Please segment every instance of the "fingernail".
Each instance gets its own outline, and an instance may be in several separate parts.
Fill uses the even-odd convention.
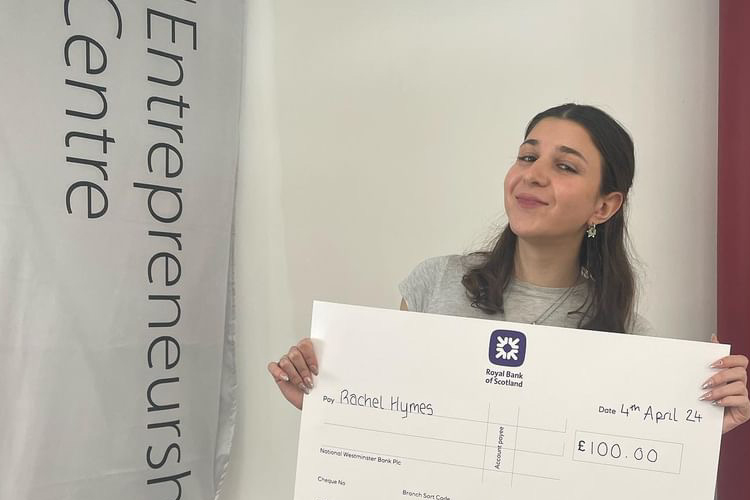
[[[304,380],[306,384],[309,388],[313,388],[313,383],[310,377],[306,377]]]
[[[302,383],[301,382],[298,386],[300,390],[306,393],[307,394],[309,394],[309,391],[307,387]]]
[[[720,400],[716,400],[711,403],[716,406],[720,406]]]
[[[280,377],[283,381],[288,382],[289,382],[289,378],[286,374],[282,374]]]
[[[722,366],[723,362],[721,359],[716,361],[709,366],[712,368],[717,368]]]
[[[699,400],[703,401],[704,400],[710,399],[711,393],[711,391],[710,391],[708,392],[707,392],[700,397]]]
[[[707,389],[713,386],[713,382],[709,379],[709,380],[705,382],[702,386],[702,389]]]
[[[311,369],[313,373],[317,376],[318,374],[318,370],[317,366],[311,366]]]

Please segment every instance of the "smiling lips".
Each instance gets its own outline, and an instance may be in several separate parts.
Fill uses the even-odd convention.
[[[521,208],[534,208],[549,205],[536,197],[528,194],[520,194],[515,196],[518,204]]]

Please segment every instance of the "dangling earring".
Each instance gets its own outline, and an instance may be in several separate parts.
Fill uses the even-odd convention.
[[[596,224],[590,224],[586,232],[587,233],[586,244],[586,262],[585,266],[582,270],[583,277],[588,280],[595,280],[592,271],[596,262],[600,262],[597,258],[597,243],[595,239],[596,231]]]

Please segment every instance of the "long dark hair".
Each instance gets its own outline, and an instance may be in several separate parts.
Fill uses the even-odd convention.
[[[601,195],[619,191],[623,196],[623,203],[619,210],[604,223],[597,226],[596,236],[592,238],[583,237],[579,254],[579,262],[589,280],[589,295],[582,308],[578,327],[583,329],[623,332],[632,319],[635,293],[635,278],[626,246],[627,233],[624,216],[628,192],[632,184],[634,173],[634,149],[632,139],[620,124],[606,113],[592,106],[569,103],[548,109],[538,114],[529,122],[524,135],[525,140],[538,122],[547,117],[554,117],[573,121],[585,128],[602,157],[602,179],[600,189]],[[500,234],[491,250],[471,254],[485,257],[480,263],[465,274],[462,281],[472,305],[491,315],[503,311],[503,294],[513,275],[517,237],[508,223]]]

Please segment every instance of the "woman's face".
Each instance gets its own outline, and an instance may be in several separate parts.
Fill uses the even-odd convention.
[[[600,196],[602,162],[601,155],[582,126],[572,121],[555,118],[544,118],[533,128],[519,150],[518,159],[506,175],[504,184],[505,206],[511,228],[519,237],[527,239],[555,239],[580,238],[588,224],[603,222],[613,207],[607,205],[607,197]]]

